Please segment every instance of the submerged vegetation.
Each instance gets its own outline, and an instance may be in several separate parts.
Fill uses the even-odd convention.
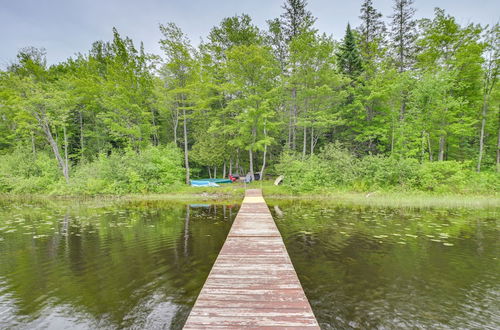
[[[339,41],[314,28],[315,19],[304,0],[285,0],[281,17],[268,21],[267,29],[259,29],[248,15],[228,17],[211,29],[204,41],[195,47],[175,23],[160,24],[162,56],[148,54],[114,29],[112,42],[96,41],[88,52],[54,65],[47,66],[44,49],[26,48],[19,52],[17,61],[0,72],[0,193],[74,195],[166,193],[187,191],[183,184],[193,177],[216,177],[259,172],[260,177],[285,176],[283,193],[339,191],[369,192],[382,191],[497,195],[500,188],[500,90],[497,83],[500,51],[499,26],[461,25],[442,9],[436,9],[434,17],[417,20],[412,0],[394,0],[394,11],[387,22],[370,0],[362,1],[359,27],[347,26],[345,36]]]

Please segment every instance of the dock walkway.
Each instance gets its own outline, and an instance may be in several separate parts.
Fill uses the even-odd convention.
[[[262,196],[261,190],[253,189],[247,191],[243,202],[226,240],[185,324],[184,329],[237,329],[241,328],[290,329],[320,329],[293,267],[279,231]]]

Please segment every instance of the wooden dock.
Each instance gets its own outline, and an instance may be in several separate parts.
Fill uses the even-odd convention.
[[[291,262],[282,239],[259,189],[247,190],[247,193],[226,240],[185,324],[184,329],[238,329],[242,328],[289,329],[320,329]]]

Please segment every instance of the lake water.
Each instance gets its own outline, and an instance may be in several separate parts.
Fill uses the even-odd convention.
[[[173,203],[161,201],[129,202],[0,202],[0,328],[24,329],[67,328],[75,329],[122,328],[181,329],[226,237],[239,206]],[[344,206],[316,203],[269,201],[270,208],[281,232],[293,263],[316,316],[323,329],[382,328],[464,328],[496,329],[500,327],[499,210],[374,208],[363,206]]]
[[[330,206],[319,203],[269,203],[303,287],[322,329],[399,329],[403,328],[448,329],[500,329],[500,252],[499,229],[500,211],[496,210],[375,208],[363,206]]]
[[[130,202],[104,205],[56,203],[46,205],[22,203],[16,204],[0,203],[0,328],[29,329],[48,328],[53,329],[124,328],[181,329],[225,239],[238,210],[238,206],[220,205],[216,206],[175,204],[162,202]]]

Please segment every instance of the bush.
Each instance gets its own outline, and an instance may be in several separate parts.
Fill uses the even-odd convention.
[[[276,172],[285,176],[285,183],[295,191],[310,191],[322,188],[346,186],[354,179],[354,164],[355,160],[351,154],[337,144],[332,144],[324,147],[317,156],[315,155],[309,156],[303,159],[301,154],[289,153],[284,153],[281,157],[280,161],[276,166]]]
[[[422,164],[420,169],[419,184],[420,188],[424,190],[443,192],[447,191],[458,192],[463,191],[471,177],[475,176],[473,171],[468,168],[468,164],[455,161],[441,161],[439,162],[426,162]]]
[[[29,152],[26,152],[23,148],[19,147],[11,153],[0,156],[0,192],[25,193],[37,193],[47,191],[55,184],[59,181],[62,175],[58,167],[55,159],[42,152],[38,152],[36,156]]]
[[[356,167],[357,161],[353,155],[339,144],[335,143],[336,144],[329,144],[322,148],[318,156],[324,163],[324,170],[329,182],[333,183],[338,186],[345,186],[350,184],[356,179]]]
[[[331,144],[322,149],[318,155],[309,156],[303,159],[301,154],[291,153],[284,153],[276,167],[277,173],[285,176],[284,184],[296,192],[317,191],[330,188],[341,189],[350,189],[358,191],[367,191],[376,189],[395,190],[419,190],[443,193],[447,192],[458,193],[494,193],[500,191],[500,174],[492,172],[475,173],[469,163],[454,161],[428,162],[421,164],[416,159],[409,159],[380,156],[368,156],[358,159],[337,144]]]
[[[89,194],[115,194],[149,192],[167,192],[170,186],[182,182],[184,171],[182,164],[182,153],[174,146],[163,146],[161,147],[150,147],[138,153],[130,150],[126,152],[115,152],[109,156],[102,154],[92,162],[85,162],[71,168],[70,173],[70,183],[66,184],[55,160],[48,154],[39,152],[36,157],[20,148],[7,155],[0,156],[0,192],[23,193]]]
[[[161,192],[167,191],[169,186],[182,182],[184,171],[182,164],[182,154],[175,146],[163,146],[161,147],[150,147],[138,153],[131,150],[124,152],[115,152],[109,156],[101,154],[94,162],[84,163],[74,168],[70,185],[59,185],[58,193],[97,194],[111,194]]]
[[[398,159],[393,157],[377,156],[367,156],[361,159],[357,165],[357,184],[366,189],[391,188],[397,187],[399,189],[410,189],[414,187],[419,175],[419,162],[413,159]]]

